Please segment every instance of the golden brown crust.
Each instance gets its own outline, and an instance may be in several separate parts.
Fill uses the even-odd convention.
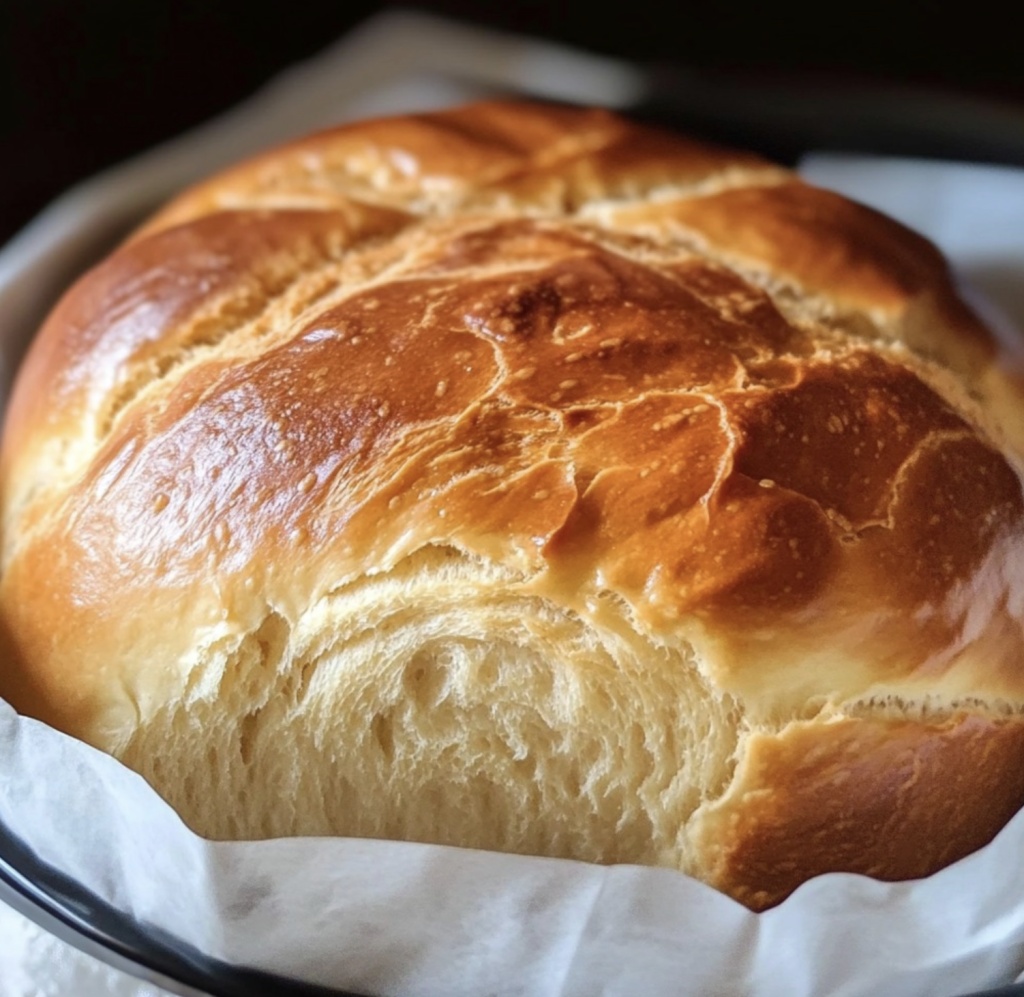
[[[776,905],[810,877],[827,872],[852,872],[886,880],[921,879],[987,844],[1024,802],[1024,722],[956,715],[935,723],[848,717],[824,723],[818,720],[790,724],[777,734],[754,735],[748,743],[741,768],[728,794],[704,815],[694,835],[715,868],[710,878],[717,886],[756,911]]]
[[[351,580],[385,571],[429,545],[449,547],[519,572],[524,590],[586,618],[594,599],[616,596],[650,641],[694,646],[714,694],[736,698],[750,734],[743,774],[722,800],[756,789],[750,805],[719,804],[702,817],[715,882],[755,907],[775,902],[810,873],[846,867],[897,878],[918,875],[990,838],[1023,796],[1017,776],[977,780],[980,823],[958,817],[935,849],[912,856],[905,835],[938,832],[918,813],[980,759],[1019,757],[1019,724],[990,717],[1024,713],[1024,497],[1004,447],[1017,431],[987,397],[1004,386],[993,339],[955,297],[944,261],[929,244],[890,221],[756,160],[635,127],[605,113],[501,104],[344,127],[272,152],[186,193],[69,293],[33,345],[11,404],[0,462],[6,560],[0,602],[12,662],[0,677],[0,691],[19,708],[100,744],[120,745],[158,704],[184,695],[198,635],[256,632],[270,607],[290,619]],[[909,816],[891,851],[870,849],[873,786]],[[926,703],[939,719],[922,724],[843,718],[858,702]],[[787,778],[809,764],[797,748],[814,740],[857,789],[826,806],[830,775]],[[866,814],[835,854],[861,849],[862,861],[829,865],[827,830],[806,815],[835,814],[837,838],[862,797]],[[925,759],[919,796],[899,787],[910,750]],[[792,853],[806,833],[822,843],[802,867]],[[868,742],[871,761],[851,768],[848,755]],[[712,847],[714,820],[738,822]],[[157,656],[166,664],[144,673],[130,662]],[[827,703],[836,723],[803,719]]]
[[[256,206],[333,208],[350,200],[417,211],[424,214],[471,210],[562,215],[602,199],[630,198],[660,189],[697,188],[705,182],[728,183],[734,175],[770,183],[789,174],[753,155],[709,146],[658,130],[637,126],[606,112],[495,101],[433,114],[380,119],[319,133],[271,151],[190,190],[144,226],[143,234],[222,210]]]
[[[945,262],[934,246],[887,217],[834,194],[793,179],[770,186],[732,188],[700,198],[688,198],[655,205],[632,205],[616,214],[616,222],[625,226],[693,231],[730,259],[769,270],[775,280],[797,285],[809,293],[825,295],[845,310],[901,308],[910,297],[935,284],[935,276],[945,271]]]

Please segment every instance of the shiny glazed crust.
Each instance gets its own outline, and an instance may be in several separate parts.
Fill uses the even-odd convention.
[[[494,102],[433,115],[362,122],[281,147],[183,194],[60,301],[26,359],[7,417],[0,465],[4,566],[0,589],[0,693],[19,709],[112,752],[145,774],[195,828],[208,835],[367,834],[581,858],[676,866],[763,910],[821,871],[848,870],[896,880],[925,875],[987,842],[1024,801],[1024,417],[1019,372],[956,295],[939,252],[900,225],[754,158],[639,127],[602,112]]]

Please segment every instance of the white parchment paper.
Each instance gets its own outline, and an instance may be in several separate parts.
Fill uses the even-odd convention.
[[[590,865],[401,843],[318,839],[216,845],[194,837],[140,779],[111,759],[16,713],[0,701],[0,820],[44,859],[130,915],[219,959],[357,992],[402,997],[701,995],[948,997],[1014,981],[1024,970],[1024,814],[1018,816],[989,847],[921,883],[883,884],[846,874],[826,876],[807,884],[782,906],[758,916],[696,882],[665,870]],[[490,91],[530,85],[533,91],[615,105],[633,100],[641,84],[627,66],[410,16],[379,23],[284,79],[235,115],[70,193],[0,254],[0,377],[7,381],[29,334],[61,283],[130,222],[181,185],[246,152],[320,124],[366,113],[439,106]],[[816,157],[805,165],[810,178],[896,213],[937,239],[963,273],[994,302],[1009,337],[1024,313],[1024,172],[906,162]],[[0,996],[107,994],[146,997],[158,993],[47,940],[12,912],[0,908]]]
[[[34,847],[38,855],[116,906],[219,959],[364,993],[424,997],[498,995],[589,997],[598,994],[661,997],[748,993],[774,997],[886,994],[895,997],[942,997],[1013,979],[1024,967],[1024,863],[1020,863],[1024,814],[1015,819],[991,846],[923,882],[887,885],[852,875],[830,875],[808,883],[779,908],[757,916],[703,885],[666,870],[614,867],[371,840],[295,839],[238,844],[208,843],[191,834],[140,778],[110,759],[0,705],[0,754],[7,777],[0,785],[0,820]]]

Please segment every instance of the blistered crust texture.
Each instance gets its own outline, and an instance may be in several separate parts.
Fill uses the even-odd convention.
[[[629,124],[603,112],[502,103],[346,126],[278,149],[184,193],[60,301],[26,359],[7,417],[0,467],[3,543],[0,692],[18,708],[116,754],[142,772],[200,832],[226,838],[292,834],[374,835],[578,858],[677,866],[761,910],[821,871],[850,870],[894,880],[926,874],[987,842],[1024,800],[1024,498],[1024,408],[1012,362],[956,296],[942,256],[920,236],[766,162]]]

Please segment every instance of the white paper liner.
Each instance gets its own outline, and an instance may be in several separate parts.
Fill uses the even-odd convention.
[[[314,839],[232,844],[207,843],[191,834],[139,778],[111,759],[0,705],[0,820],[44,859],[144,925],[155,925],[217,959],[367,994],[426,997],[647,995],[864,995],[948,997],[1010,982],[1024,972],[1024,818],[1021,813],[990,846],[924,882],[888,885],[850,875],[821,876],[774,910],[757,916],[705,886],[666,870],[610,867],[392,842]],[[330,120],[409,107],[443,106],[487,88],[521,87],[609,104],[626,103],[637,95],[638,80],[624,66],[412,16],[376,25],[290,76],[233,116],[70,193],[0,254],[0,305],[6,317],[0,376],[9,377],[27,335],[55,288],[99,246],[169,191],[248,151]],[[936,238],[957,264],[1011,316],[1021,317],[1019,290],[1024,284],[1024,221],[1011,222],[1007,210],[1024,211],[1024,173],[984,169],[822,157],[807,164],[812,179],[899,214]],[[0,909],[0,994],[20,997],[31,972],[44,966],[39,939]],[[61,952],[51,980],[34,980],[45,993],[88,993],[102,974],[94,962]],[[109,993],[146,997],[158,991],[111,973]],[[412,73],[386,79],[378,70],[396,60]],[[905,199],[927,176],[933,196]],[[466,75],[455,81],[434,71],[454,66]],[[973,225],[987,203],[992,225]],[[10,952],[22,937],[24,960]]]
[[[655,997],[722,994],[943,997],[1014,979],[1024,966],[1024,863],[1018,861],[1024,832],[1022,812],[990,846],[925,881],[892,885],[841,873],[812,880],[776,909],[757,915],[701,884],[669,871],[627,866],[610,867],[395,842],[340,839],[296,839],[234,844],[206,842],[190,833],[139,777],[114,761],[0,705],[0,758],[9,777],[0,783],[0,820],[42,858],[144,925],[154,925],[217,959],[362,993],[422,997],[648,995]]]

